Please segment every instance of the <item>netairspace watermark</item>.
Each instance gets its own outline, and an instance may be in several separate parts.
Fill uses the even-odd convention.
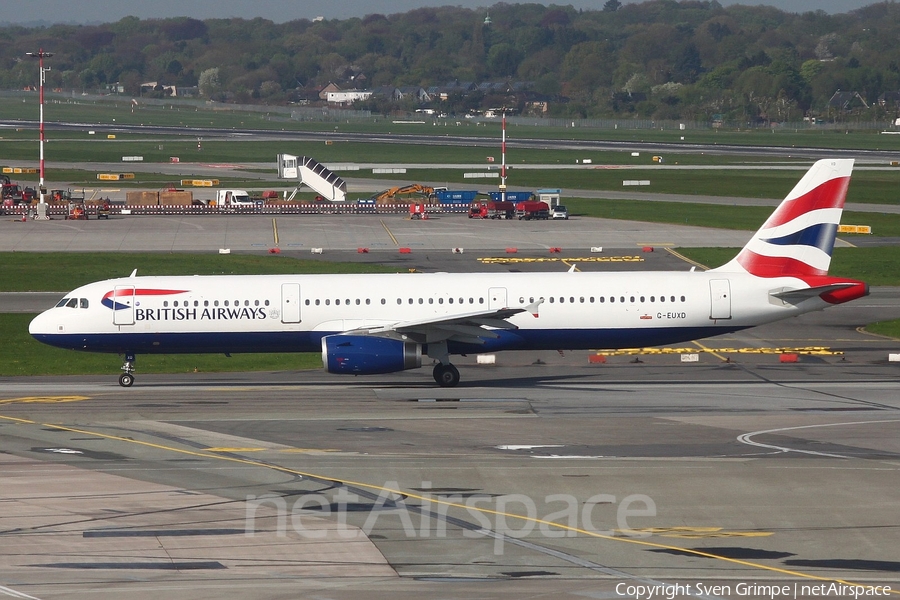
[[[892,594],[892,586],[872,585],[852,585],[835,582],[827,583],[760,584],[754,583],[743,583],[708,585],[702,582],[683,584],[643,584],[622,582],[616,585],[615,593],[624,599],[643,600],[674,600],[682,598],[710,597],[767,599],[772,600],[816,597],[829,598],[867,598],[888,596]]]
[[[432,487],[430,482],[424,482],[415,497],[409,498],[394,491],[400,489],[397,482],[388,482],[381,486],[377,498],[363,497],[339,486],[331,494],[311,493],[292,498],[290,504],[284,496],[273,494],[246,497],[245,535],[251,536],[263,531],[271,533],[271,527],[257,528],[257,511],[275,508],[277,521],[275,535],[285,537],[291,531],[306,539],[322,539],[329,535],[328,530],[321,528],[308,528],[302,517],[314,516],[336,519],[338,536],[347,540],[356,537],[360,530],[367,536],[374,531],[380,518],[398,518],[406,538],[443,538],[447,536],[448,524],[456,529],[464,522],[463,537],[494,537],[494,553],[502,556],[505,538],[524,538],[531,535],[538,535],[548,538],[576,537],[579,533],[586,535],[629,537],[644,537],[650,534],[630,528],[628,519],[656,517],[656,504],[648,495],[632,494],[619,498],[610,494],[595,494],[583,502],[570,494],[552,494],[543,498],[543,515],[534,499],[524,494],[492,495],[433,494],[427,491]],[[594,512],[600,506],[615,507],[615,528],[608,527],[613,523],[603,523]],[[348,515],[352,513],[359,521],[361,505],[369,511],[362,526],[348,525]],[[261,517],[269,521],[272,517],[267,512]],[[389,525],[393,530],[397,525],[392,521]]]

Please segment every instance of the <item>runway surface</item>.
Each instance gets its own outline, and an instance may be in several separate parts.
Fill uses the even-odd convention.
[[[461,364],[465,385],[452,391],[435,389],[422,371],[348,380],[313,372],[138,377],[135,388],[119,389],[113,377],[26,378],[4,381],[0,413],[0,461],[4,475],[0,536],[0,571],[4,587],[34,598],[120,596],[133,597],[333,598],[478,597],[624,597],[622,585],[695,584],[730,586],[731,593],[692,593],[678,597],[738,597],[738,585],[814,585],[826,579],[897,587],[900,564],[896,559],[900,407],[896,366],[831,357],[782,366],[771,355],[725,363],[710,355],[687,368],[669,356],[589,366],[585,354],[505,353],[494,368]],[[721,340],[712,344],[740,344],[751,340]]]
[[[118,358],[111,355],[109,376],[0,378],[0,597],[35,598],[491,598],[625,598],[680,583],[675,597],[740,598],[771,597],[758,586],[786,585],[795,597],[822,597],[815,585],[900,586],[897,489],[900,482],[900,365],[886,360],[899,343],[856,330],[874,320],[900,318],[900,294],[896,288],[876,288],[870,296],[823,312],[692,344],[668,354],[611,355],[605,364],[590,363],[588,352],[505,352],[489,367],[461,357],[462,385],[451,390],[435,388],[428,369],[352,379],[313,372],[141,375],[129,390],[116,385]],[[482,262],[479,257],[509,257],[491,250],[514,242],[528,249],[522,258],[552,258],[546,247],[559,243],[578,252],[558,258],[584,258],[593,244],[608,247],[600,256],[636,256],[640,261],[576,262],[578,269],[686,269],[690,266],[667,252],[640,253],[642,243],[742,244],[748,233],[580,221],[534,224],[458,220],[358,222],[321,218],[279,226],[288,243],[328,245],[322,259],[372,260],[420,270],[542,270],[570,268],[561,261]],[[102,223],[3,223],[1,241],[14,232],[19,249],[209,251],[225,246],[264,253],[272,219],[227,219],[217,221],[157,219]],[[789,364],[762,349],[824,347]],[[53,299],[4,296],[1,310]],[[364,243],[385,245],[364,256],[354,249]],[[285,253],[310,257],[307,246],[285,247]],[[395,254],[399,243],[413,246],[411,255]],[[448,250],[456,245],[475,249],[458,256]],[[680,362],[687,351],[699,354],[695,363]]]

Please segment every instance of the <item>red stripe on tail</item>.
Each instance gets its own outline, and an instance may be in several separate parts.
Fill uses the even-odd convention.
[[[772,228],[786,223],[806,213],[816,210],[822,209],[843,208],[850,179],[849,177],[839,177],[825,182],[814,189],[788,202],[783,203],[770,217],[762,228]]]

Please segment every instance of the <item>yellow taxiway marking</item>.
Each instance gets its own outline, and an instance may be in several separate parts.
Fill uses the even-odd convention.
[[[698,341],[692,342],[705,352],[708,352],[719,359],[724,362],[728,362],[729,360],[728,358],[717,352],[710,349]]]
[[[676,251],[668,247],[664,248],[667,252],[679,259],[692,265],[704,270],[704,271],[709,270],[709,267],[691,259]]]
[[[721,354],[765,354],[769,355],[791,353],[806,355],[825,356],[843,356],[843,351],[833,350],[828,347],[813,346],[801,347],[750,347],[736,348],[732,347],[718,348],[710,348],[695,340],[695,343],[700,349],[687,347],[681,348],[674,347],[654,348],[636,348],[595,351],[596,355],[612,356],[652,355],[671,354],[688,354],[702,352],[713,354],[724,361],[728,359]]]
[[[324,448],[326,449],[308,448],[293,448],[289,449],[283,449],[278,452],[285,453],[319,453],[342,452],[338,449],[332,449]]]
[[[732,531],[724,530],[720,527],[700,527],[678,526],[674,527],[657,528],[657,527],[622,530],[615,530],[625,535],[632,535],[645,534],[686,539],[726,538],[743,537],[768,537],[774,535],[774,532],[760,531]]]
[[[206,451],[211,452],[223,452],[227,453],[250,452],[259,452],[269,450],[266,448],[259,448],[237,447],[211,447],[206,449]]]
[[[383,227],[395,245],[399,246],[399,243],[386,224],[383,220],[380,220],[381,223]]]
[[[7,399],[0,399],[0,405],[4,405],[22,403],[60,403],[81,401],[90,399],[90,397],[84,396],[32,396],[28,397],[24,397]]]
[[[51,424],[0,415],[0,420],[6,420],[106,439],[195,457],[216,459],[233,463],[264,468],[297,476],[330,481],[383,493],[392,494],[408,499],[470,511],[543,525],[601,540],[679,552],[764,571],[810,580],[836,583],[868,589],[872,586],[754,562],[720,555],[702,550],[664,544],[636,538],[610,535],[544,519],[476,506],[373,484],[326,476],[245,458],[220,455],[170,446],[56,424]],[[891,594],[900,595],[900,590],[890,590]]]
[[[581,272],[580,271],[576,265],[577,263],[573,261],[569,263],[570,259],[561,259],[561,262],[572,269],[573,270],[577,272]]]
[[[541,263],[550,263],[561,262],[565,264],[573,263],[580,263],[639,262],[643,262],[644,258],[637,256],[590,256],[586,257],[575,257],[571,258],[551,257],[484,257],[476,259],[483,264],[508,264]]]

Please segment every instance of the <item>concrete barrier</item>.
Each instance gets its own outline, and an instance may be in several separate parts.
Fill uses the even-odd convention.
[[[476,357],[477,364],[482,365],[494,365],[496,362],[496,355],[492,354],[481,354]]]

